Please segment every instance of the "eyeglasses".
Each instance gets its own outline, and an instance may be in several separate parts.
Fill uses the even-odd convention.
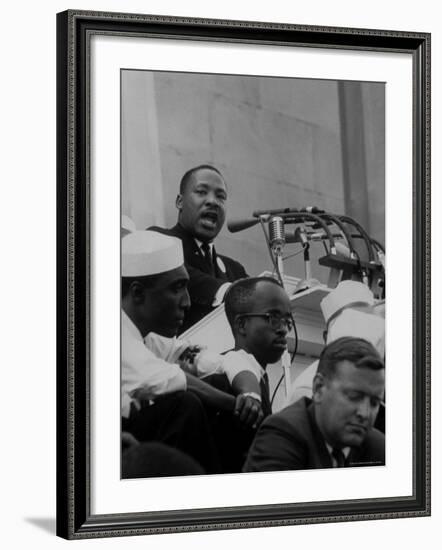
[[[289,332],[293,329],[293,320],[291,316],[282,316],[272,313],[247,313],[245,314],[241,314],[237,316],[237,318],[246,317],[259,317],[264,318],[273,330],[279,330],[284,324]]]

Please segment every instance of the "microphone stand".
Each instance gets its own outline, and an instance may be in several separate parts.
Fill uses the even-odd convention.
[[[284,375],[284,383],[285,397],[287,398],[289,394],[291,378],[290,368],[291,366],[291,360],[290,355],[286,347],[281,357],[281,362],[282,368]],[[283,250],[284,244],[280,244],[272,248],[273,254],[276,259],[277,270],[279,279],[284,289],[287,291],[287,286],[284,279],[283,256]]]
[[[287,291],[286,285],[284,280],[283,251],[285,242],[284,231],[284,226],[283,222],[279,216],[275,216],[269,220],[269,227],[272,223],[272,230],[268,232],[273,235],[273,242],[271,243],[264,226],[264,216],[260,214],[259,218],[265,237],[271,259],[282,287]],[[291,361],[290,355],[286,347],[281,357],[281,364],[283,372],[285,396],[288,397],[290,387],[291,375],[290,373]]]
[[[310,250],[310,245],[308,242],[303,245],[304,250],[304,254],[305,276],[306,281],[309,281],[311,278],[311,271]]]
[[[298,226],[295,231],[294,238],[293,242],[297,242],[301,244],[303,248],[303,252],[304,264],[305,276],[304,278],[307,282],[311,277],[311,273],[310,250],[310,243],[308,242],[308,238],[306,232],[305,227],[300,227]]]

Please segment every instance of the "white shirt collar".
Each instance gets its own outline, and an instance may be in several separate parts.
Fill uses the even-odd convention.
[[[201,248],[204,243],[196,238],[194,239],[196,243],[197,244],[199,249],[201,250]],[[214,244],[213,242],[208,242],[210,243],[207,243],[210,249],[211,254],[213,254],[213,250]]]
[[[347,446],[349,447],[344,447],[340,449],[344,455],[345,459],[347,459],[350,453],[351,449],[351,447]],[[326,444],[327,449],[329,453],[332,458],[332,460],[334,460],[333,453],[333,447],[327,442],[325,442]]]

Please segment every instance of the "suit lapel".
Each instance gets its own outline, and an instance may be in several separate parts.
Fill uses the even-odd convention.
[[[183,241],[184,257],[193,260],[188,262],[194,267],[205,273],[210,274],[210,271],[194,238],[185,231],[182,228],[178,223],[170,231]],[[217,255],[216,249],[214,245],[212,252],[214,269],[214,274],[216,278],[227,282],[229,279],[227,273],[227,267],[222,258]]]
[[[208,271],[207,266],[200,250],[194,238],[181,228],[182,227],[178,224],[173,227],[171,231],[178,237],[182,240],[183,246],[184,256],[191,266],[196,268],[205,273],[209,272]]]
[[[328,451],[323,437],[316,423],[314,415],[314,407],[312,402],[307,408],[307,412],[311,428],[317,450],[317,455],[319,459],[321,467],[331,467],[333,466],[331,457]]]

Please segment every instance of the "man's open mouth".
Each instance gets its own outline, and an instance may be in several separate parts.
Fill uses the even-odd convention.
[[[211,229],[216,227],[218,223],[218,214],[215,212],[206,212],[202,214],[201,213],[200,220],[203,226]]]

